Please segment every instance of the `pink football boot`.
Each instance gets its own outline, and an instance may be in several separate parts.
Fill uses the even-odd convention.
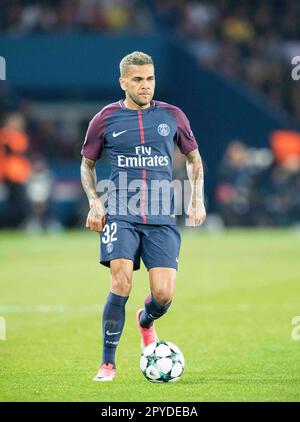
[[[141,347],[143,351],[145,347],[146,347],[153,342],[155,342],[159,341],[157,335],[154,325],[154,323],[151,327],[147,328],[143,328],[140,324],[140,316],[144,309],[139,309],[136,314],[136,321],[142,337],[141,342]]]
[[[105,363],[101,365],[97,374],[94,378],[93,380],[96,381],[103,381],[101,382],[109,381],[113,381],[114,378],[116,374],[116,370],[111,363],[107,364],[106,365]]]

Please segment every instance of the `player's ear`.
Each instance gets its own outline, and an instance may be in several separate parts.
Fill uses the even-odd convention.
[[[122,90],[124,91],[126,90],[126,86],[124,78],[120,77],[119,80],[120,85]]]

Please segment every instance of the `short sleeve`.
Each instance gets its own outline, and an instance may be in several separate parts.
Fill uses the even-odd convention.
[[[100,158],[104,147],[104,136],[105,124],[102,112],[96,114],[89,124],[86,134],[84,143],[81,151],[81,155],[96,162]]]
[[[182,110],[177,107],[175,115],[177,125],[176,142],[182,154],[187,154],[192,151],[198,148],[198,145],[191,128],[190,123],[186,116]]]

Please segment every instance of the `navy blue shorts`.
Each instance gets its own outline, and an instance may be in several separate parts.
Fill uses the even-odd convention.
[[[114,259],[125,258],[133,261],[133,267],[134,271],[140,269],[140,259],[141,257],[148,271],[154,267],[166,267],[178,269],[178,263],[181,240],[180,233],[175,225],[152,225],[128,222],[121,220],[114,220],[113,217],[108,217],[105,225],[100,235],[101,241],[101,254],[100,263],[110,268],[110,261]]]

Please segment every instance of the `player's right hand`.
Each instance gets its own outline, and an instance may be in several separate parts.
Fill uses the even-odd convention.
[[[90,205],[90,210],[87,217],[86,224],[86,228],[88,228],[93,231],[100,232],[102,231],[105,224],[105,218],[106,218],[104,209],[101,201],[100,198],[97,198],[92,201]]]
[[[188,209],[189,222],[189,226],[194,227],[196,227],[200,225],[205,221],[206,217],[206,212],[204,204],[202,200],[197,198],[196,203],[197,204],[194,204],[192,198]]]

